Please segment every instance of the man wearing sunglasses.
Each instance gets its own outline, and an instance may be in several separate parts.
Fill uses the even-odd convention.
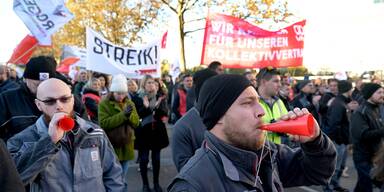
[[[53,77],[58,78],[56,71],[56,62],[53,57],[43,56],[39,56],[30,59],[26,66],[23,76],[23,80],[20,84],[19,88],[8,90],[0,94],[0,137],[6,142],[9,138],[23,130],[34,123],[41,114],[34,102],[38,85],[45,80]],[[80,102],[76,102],[76,111],[79,112],[82,108]]]
[[[15,162],[21,177],[23,184],[39,191],[108,191],[125,191],[125,183],[122,176],[122,169],[114,153],[112,146],[103,131],[98,126],[75,115],[73,110],[74,104],[74,98],[69,87],[62,81],[58,79],[52,78],[43,82],[38,86],[35,102],[38,109],[43,113],[35,123],[8,140],[7,146]],[[69,116],[75,119],[75,125],[73,129],[69,131],[65,131],[57,126],[60,119]]]

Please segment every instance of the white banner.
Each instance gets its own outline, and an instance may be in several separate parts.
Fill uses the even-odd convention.
[[[55,32],[61,27],[72,19],[74,16],[65,6],[63,0],[14,0],[13,8],[15,12],[20,18],[33,35],[34,37],[38,39],[40,45],[51,45],[51,35]]]
[[[115,45],[91,29],[87,28],[87,64],[87,69],[94,71],[113,75],[118,74],[124,74],[128,77],[133,78],[140,78],[144,75],[148,74],[154,77],[160,77],[161,73],[160,66],[161,66],[160,57],[161,38],[157,41],[143,46],[132,48],[122,47]]]

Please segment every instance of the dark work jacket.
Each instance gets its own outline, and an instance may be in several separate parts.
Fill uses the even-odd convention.
[[[3,91],[4,92],[11,89],[18,88],[19,86],[19,84],[14,81],[10,79],[7,80],[0,84],[0,95]]]
[[[319,115],[315,106],[313,105],[312,100],[312,94],[307,94],[301,93],[295,97],[291,102],[291,104],[292,108],[293,108],[297,107],[301,109],[303,108],[307,108],[310,113],[314,116],[318,123],[319,121],[320,123]]]
[[[6,141],[11,137],[16,134],[23,130],[34,123],[41,114],[36,105],[34,99],[35,101],[36,96],[30,92],[25,83],[21,81],[20,87],[16,89],[12,89],[0,94],[0,137]],[[82,116],[85,112],[84,105],[75,96],[75,103],[74,110]]]
[[[384,126],[383,119],[381,119],[378,106],[368,102],[364,102],[351,116],[351,134],[354,152],[353,155],[355,161],[360,161],[371,162],[372,158],[380,146],[380,142],[384,140]]]
[[[292,149],[285,145],[281,145],[266,141],[263,156],[260,155],[261,150],[254,152],[240,149],[227,144],[219,139],[207,130],[205,139],[202,146],[181,170],[168,187],[168,191],[174,192],[179,191],[202,192],[232,191],[236,192],[243,191],[281,192],[284,187],[289,187],[307,185],[325,185],[335,169],[336,152],[333,144],[326,136],[322,134],[313,141],[301,145],[301,148]],[[260,165],[259,176],[256,181],[256,169]],[[259,158],[262,158],[261,164],[259,165]]]
[[[328,132],[328,130],[326,126],[328,121],[327,116],[327,112],[329,107],[329,103],[332,98],[336,97],[337,96],[330,92],[326,92],[321,98],[319,102],[319,110],[318,110],[320,117],[320,125],[322,130],[327,134]]]
[[[196,150],[201,147],[201,145],[204,139],[204,134],[206,127],[203,122],[201,118],[197,109],[193,107],[180,119],[177,121],[173,127],[173,132],[171,145],[172,149],[172,155],[174,163],[178,171],[182,168],[195,153]]]
[[[25,191],[19,175],[13,160],[11,158],[7,148],[4,143],[0,138],[0,187],[0,191],[4,191],[4,192],[8,191],[17,192],[21,192]]]
[[[349,138],[349,121],[347,113],[347,109],[346,107],[347,105],[351,100],[342,95],[337,95],[332,103],[328,109],[327,116],[328,122],[327,126],[329,130],[328,135],[330,138],[338,144],[348,144],[350,143]]]
[[[30,92],[25,83],[21,83],[20,87],[16,89],[9,90],[0,94],[0,137],[6,141],[11,137],[16,134],[23,130],[30,125],[34,123],[41,114],[36,105],[35,104],[35,95]]]

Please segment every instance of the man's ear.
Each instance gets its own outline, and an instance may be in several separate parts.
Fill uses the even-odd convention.
[[[42,111],[42,107],[40,102],[36,99],[35,98],[35,103],[37,107],[39,110],[40,111]]]

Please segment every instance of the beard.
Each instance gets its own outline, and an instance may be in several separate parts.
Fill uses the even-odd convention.
[[[43,113],[43,116],[45,121],[48,126],[51,121],[52,119],[52,117],[45,113]],[[75,119],[75,113],[76,112],[72,111],[67,115],[70,117],[74,119]]]
[[[261,131],[260,129],[256,130],[256,136],[253,135],[255,134],[250,135],[249,133],[239,131],[239,129],[238,128],[234,128],[226,127],[223,131],[227,139],[230,143],[232,145],[241,149],[249,151],[256,151],[260,149],[261,149],[264,144],[265,140],[265,133],[262,129]]]

